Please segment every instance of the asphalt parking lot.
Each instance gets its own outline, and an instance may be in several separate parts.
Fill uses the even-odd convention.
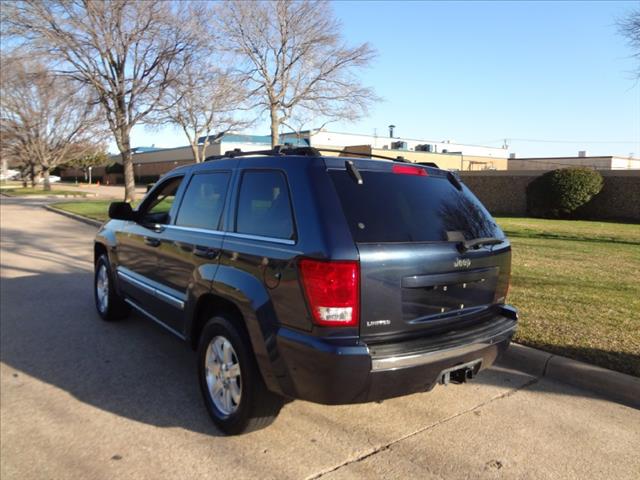
[[[1,198],[0,429],[0,475],[1,479],[82,478],[100,479],[221,478],[567,478],[638,478],[640,474],[640,411],[598,398],[587,392],[498,366],[482,374],[472,384],[436,388],[433,392],[365,405],[328,407],[297,401],[287,404],[272,427],[243,436],[225,438],[210,424],[196,384],[194,356],[188,347],[156,325],[134,316],[121,323],[103,323],[94,311],[92,287],[92,227],[42,209],[39,200]]]

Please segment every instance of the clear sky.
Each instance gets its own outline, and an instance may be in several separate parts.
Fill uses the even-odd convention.
[[[452,139],[458,142],[499,146],[509,138],[510,151],[522,156],[576,155],[578,150],[586,150],[591,154],[640,155],[640,82],[632,76],[635,65],[624,39],[617,33],[616,20],[635,8],[640,8],[640,2],[488,2],[336,1],[333,8],[342,22],[346,41],[352,44],[368,41],[379,51],[378,59],[361,77],[385,100],[373,107],[368,117],[354,123],[331,123],[327,129],[347,132],[384,135],[390,122],[396,125],[396,136],[432,140]],[[182,133],[169,129],[154,133],[137,126],[133,136],[133,146],[173,147],[187,144]],[[253,129],[254,133],[268,134],[268,125],[265,120]]]

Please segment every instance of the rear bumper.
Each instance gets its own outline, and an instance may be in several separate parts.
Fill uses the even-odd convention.
[[[516,329],[517,323],[515,312],[508,316],[497,315],[471,328],[434,337],[391,344],[343,346],[334,344],[322,339],[286,329],[280,329],[277,339],[278,356],[287,372],[278,379],[283,393],[288,396],[324,404],[343,404],[369,402],[429,390],[439,381],[441,372],[446,369],[477,360],[481,360],[481,370],[490,367],[507,348]]]

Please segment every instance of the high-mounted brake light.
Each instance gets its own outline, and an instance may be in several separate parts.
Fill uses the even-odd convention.
[[[309,259],[302,259],[299,264],[302,282],[311,311],[314,322],[321,326],[357,326],[359,321],[359,265],[357,261],[321,261]]]
[[[405,165],[392,165],[392,172],[396,174],[412,175],[421,176],[428,176],[427,171],[423,168]]]

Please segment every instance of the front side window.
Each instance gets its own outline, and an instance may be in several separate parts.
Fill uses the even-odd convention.
[[[247,171],[243,173],[239,196],[237,212],[236,232],[283,239],[295,239],[294,225],[287,181],[283,173],[278,171]]]
[[[217,172],[215,173],[209,173],[197,174],[193,176],[186,190],[177,215],[176,221],[176,225],[187,227],[218,230],[227,191],[230,174],[226,172]]]
[[[173,204],[178,189],[183,177],[175,177],[166,181],[150,194],[141,207],[141,216],[143,223],[162,224],[166,224],[170,222],[169,213]]]

